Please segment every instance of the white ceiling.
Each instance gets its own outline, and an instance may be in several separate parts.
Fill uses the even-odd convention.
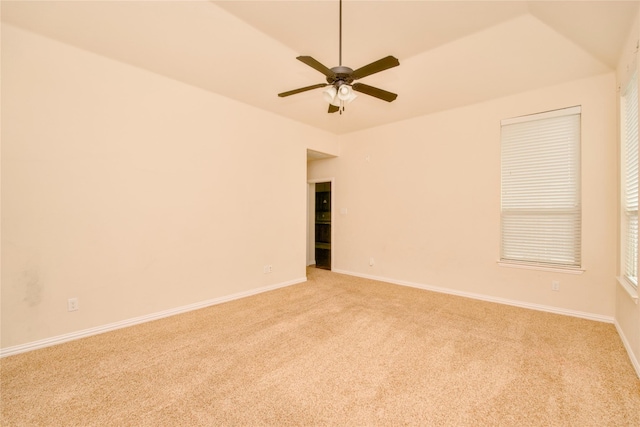
[[[276,93],[324,82],[323,75],[295,59],[298,55],[310,55],[328,67],[338,66],[339,33],[338,0],[300,1],[114,1],[3,1],[1,13],[3,21],[114,59],[140,67],[336,134],[349,132],[602,73],[614,70],[640,1],[387,1],[343,0],[343,64],[355,69],[388,55],[397,56],[401,66],[361,79],[364,83],[400,94],[395,102],[389,103],[361,94],[342,114],[328,114],[319,89],[284,98],[278,98]]]

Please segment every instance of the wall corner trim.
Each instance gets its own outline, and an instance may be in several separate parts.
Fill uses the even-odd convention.
[[[266,292],[280,288],[302,283],[307,281],[306,276],[288,281],[220,297],[199,302],[133,318],[65,334],[10,347],[0,349],[0,358],[11,356],[83,338],[156,320],[163,318],[196,310],[250,296]]]
[[[640,362],[636,356],[633,352],[630,344],[625,335],[623,330],[620,326],[616,319],[614,322],[614,324],[624,346],[629,356],[631,363],[634,368],[639,379],[640,379]]]

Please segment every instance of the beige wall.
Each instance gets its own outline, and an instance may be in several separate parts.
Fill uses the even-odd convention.
[[[2,238],[1,345],[2,349],[259,288],[305,279],[307,179],[335,177],[334,270],[540,306],[616,321],[637,356],[640,352],[640,311],[616,284],[617,213],[616,76],[608,74],[337,137],[233,101],[3,24],[2,31]],[[578,275],[499,267],[500,153],[500,119],[581,104],[583,108],[582,169],[584,274]],[[309,163],[306,175],[306,148],[341,156]],[[79,297],[80,311],[68,313],[65,304],[69,297]],[[551,292],[551,280],[560,280],[561,292]],[[261,271],[264,264],[273,264],[274,272],[266,275]]]
[[[193,87],[2,24],[2,240],[1,345],[4,349],[250,290],[305,279],[306,193],[306,149],[336,152],[338,144],[334,136]],[[67,312],[67,298],[79,297],[80,311]],[[274,266],[271,274],[262,273],[265,264]]]
[[[557,311],[611,321],[615,310],[616,236],[616,114],[615,75],[611,73],[590,78],[350,134],[341,137],[341,153],[340,158],[310,162],[309,178],[335,176],[335,210],[347,208],[347,215],[335,214],[334,231],[335,270],[465,294],[475,295],[533,306],[551,307]],[[582,104],[582,147],[583,263],[585,272],[581,275],[500,267],[497,263],[500,245],[500,119]],[[552,280],[560,280],[560,292],[551,291]],[[368,265],[373,256],[374,266]]]
[[[640,377],[640,306],[636,301],[634,302],[627,291],[620,285],[616,285],[616,302],[615,319],[618,330],[630,354],[636,369]],[[640,37],[640,12],[628,37],[617,71],[617,77],[618,87],[623,89],[637,68],[639,55],[637,47]],[[618,266],[621,268],[621,261]],[[618,252],[621,253],[620,247]]]

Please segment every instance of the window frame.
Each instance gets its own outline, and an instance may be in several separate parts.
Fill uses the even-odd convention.
[[[638,178],[639,159],[638,128],[638,80],[637,71],[634,71],[631,78],[621,91],[620,102],[620,219],[619,237],[620,241],[620,276],[619,280],[629,290],[631,295],[637,298],[638,288],[638,196],[639,185]],[[629,123],[629,113],[634,115],[633,122]],[[630,231],[630,224],[636,225]],[[633,96],[630,103],[628,96]],[[630,181],[632,188],[628,189]],[[636,129],[629,129],[633,125]],[[631,150],[632,154],[628,155]]]
[[[501,206],[500,229],[500,254],[498,264],[501,266],[563,272],[580,274],[584,271],[582,267],[582,217],[581,194],[581,105],[501,120]],[[571,139],[572,145],[564,145],[564,150],[568,153],[555,154],[555,146],[561,147],[565,144],[547,136],[543,132],[555,127],[558,123],[567,129],[567,134]],[[568,154],[571,158],[566,169],[558,180],[550,180],[551,184],[536,184],[540,176],[558,169],[557,162],[560,155]],[[526,230],[530,225],[548,233],[547,237],[562,238],[565,244],[560,251],[535,232],[533,237]],[[564,190],[559,202],[546,202],[555,186]],[[518,179],[527,184],[517,184],[511,175],[515,171],[521,174]],[[542,143],[554,144],[553,149],[541,148]],[[554,225],[547,228],[541,224],[545,221]],[[524,215],[522,220],[513,219],[518,215]],[[556,226],[560,227],[554,232],[549,230]],[[521,131],[524,136],[513,136]],[[518,164],[527,164],[523,169]],[[521,143],[526,145],[516,146]]]

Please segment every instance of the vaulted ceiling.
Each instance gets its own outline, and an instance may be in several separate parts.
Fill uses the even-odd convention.
[[[295,59],[298,55],[310,55],[328,67],[338,66],[339,34],[339,0],[267,1],[12,1],[2,0],[2,21],[122,62],[128,63],[333,133],[340,134],[607,72],[615,68],[638,7],[639,1],[388,1],[343,0],[342,64],[354,69],[391,54],[400,59],[400,66],[363,78],[361,82],[399,94],[396,101],[389,103],[362,94],[346,108],[345,114],[327,114],[327,105],[319,89],[284,98],[276,97],[277,93],[326,81],[322,74]]]

